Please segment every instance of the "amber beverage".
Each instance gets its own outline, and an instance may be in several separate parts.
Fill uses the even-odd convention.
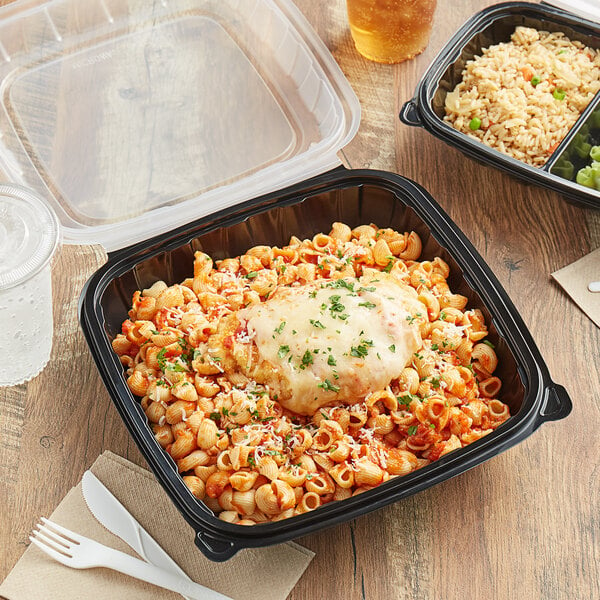
[[[347,0],[348,17],[352,36],[358,51],[365,57],[376,62],[389,63],[396,63],[412,58],[424,50],[429,40],[437,0]]]

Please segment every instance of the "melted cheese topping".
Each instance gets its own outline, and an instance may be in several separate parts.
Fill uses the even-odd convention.
[[[384,272],[372,280],[349,279],[317,283],[299,287],[282,287],[268,300],[239,311],[238,318],[246,322],[249,335],[258,349],[259,359],[268,365],[260,382],[269,385],[278,395],[278,400],[285,408],[300,414],[312,415],[323,405],[342,402],[353,405],[371,392],[385,389],[393,379],[397,378],[422,344],[417,319],[426,314],[426,308],[416,297],[414,290],[409,290]]]

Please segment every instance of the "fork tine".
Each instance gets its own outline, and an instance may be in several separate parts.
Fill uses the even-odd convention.
[[[31,542],[36,545],[39,549],[57,561],[68,566],[70,565],[70,558],[48,546],[31,535],[29,538]]]
[[[51,547],[55,550],[65,555],[71,555],[69,547],[65,546],[43,532],[39,530],[35,530],[33,533],[33,537],[37,539],[42,543],[45,543],[46,545]]]
[[[74,543],[61,536],[52,530],[48,527],[42,524],[37,524],[38,529],[33,531],[34,535],[44,535],[46,539],[53,541],[56,549],[65,551],[74,545]]]
[[[66,528],[61,526],[54,522],[44,517],[40,517],[41,521],[46,525],[53,529],[57,532],[62,534],[72,541],[76,543],[80,543],[83,537]]]

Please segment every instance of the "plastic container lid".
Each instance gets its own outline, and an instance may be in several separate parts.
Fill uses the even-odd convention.
[[[108,251],[123,247],[267,192],[295,183],[341,164],[337,152],[355,135],[360,118],[360,104],[331,55],[291,0],[174,0],[167,2],[137,2],[125,0],[37,0],[11,3],[0,10],[0,164],[9,179],[37,191],[52,206],[60,222],[65,243],[101,243]]]
[[[588,20],[600,23],[600,0],[544,0],[544,3],[554,6]]]
[[[0,291],[23,283],[43,269],[53,256],[59,240],[59,224],[56,217],[43,200],[25,189],[10,185],[0,185]]]

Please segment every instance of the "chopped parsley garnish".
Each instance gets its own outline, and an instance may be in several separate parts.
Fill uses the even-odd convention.
[[[350,351],[350,355],[355,357],[362,358],[366,357],[368,353],[368,348],[373,346],[373,342],[370,340],[361,340],[361,343],[357,346],[353,346]]]
[[[327,363],[330,366],[336,366],[337,364],[335,358],[331,354],[328,356]]]
[[[281,360],[282,359],[288,354],[290,350],[288,345],[281,345],[279,348],[278,352],[278,356]]]
[[[167,369],[166,364],[166,358],[165,356],[166,352],[166,348],[163,347],[159,352],[157,355],[157,359],[159,366],[163,372]],[[196,358],[195,354],[194,353],[194,358]]]
[[[326,378],[324,381],[318,384],[318,387],[323,389],[327,391],[331,391],[336,393],[340,391],[340,387],[332,383]]]
[[[328,283],[321,287],[325,287],[335,289],[340,289],[344,288],[351,292],[354,292],[354,283],[347,281],[343,279],[339,279]],[[339,299],[339,295],[337,298]]]
[[[339,302],[339,301],[341,297],[342,296],[336,295],[330,297],[330,301],[331,305],[328,309],[332,312],[342,312],[345,310],[345,306]]]
[[[482,344],[483,343],[489,346],[490,348],[495,349],[495,347],[493,343],[488,340],[482,340]]]
[[[157,355],[157,361],[161,370],[164,372],[168,370],[168,371],[181,372],[186,372],[187,370],[185,366],[179,362],[168,362],[166,355],[166,348],[162,348]]]
[[[384,272],[388,273],[392,270],[394,263],[394,261],[390,260],[389,261],[385,267],[383,269]]]
[[[279,325],[274,331],[279,334],[281,334],[286,325],[286,321],[282,321]]]
[[[412,325],[416,319],[414,316],[408,315],[407,314],[406,319],[408,322],[408,323]]]
[[[361,306],[366,308],[371,309],[376,307],[376,304],[366,301],[368,302],[363,302],[358,304],[358,306]]]
[[[409,436],[412,436],[416,434],[417,430],[418,427],[415,425],[409,426],[407,431]]]
[[[221,416],[222,416],[220,412],[211,412],[209,416],[213,421],[217,421],[220,420]]]
[[[431,386],[435,389],[438,389],[440,386],[440,377],[432,377],[430,381],[431,382]]]
[[[252,271],[248,273],[244,276],[248,279],[252,279],[258,276],[258,272],[254,271]]]
[[[303,369],[312,364],[313,364],[314,359],[313,358],[313,354],[308,350],[307,349],[302,358],[300,368]]]
[[[395,344],[393,344],[388,347],[388,349],[393,353],[397,352],[396,351],[396,347]]]
[[[418,399],[418,397],[413,395],[414,394],[407,393],[396,397],[397,401],[398,401],[399,405],[404,405],[408,407],[410,404],[414,399]]]
[[[310,323],[315,327],[321,329],[325,329],[325,326],[318,320],[310,319]]]

